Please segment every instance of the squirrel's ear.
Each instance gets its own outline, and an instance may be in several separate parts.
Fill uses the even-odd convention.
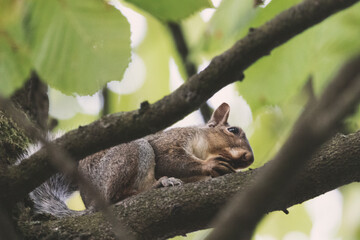
[[[212,127],[214,127],[220,125],[228,125],[227,121],[229,116],[230,108],[230,106],[226,103],[222,103],[213,113],[210,120],[208,121],[207,126]]]

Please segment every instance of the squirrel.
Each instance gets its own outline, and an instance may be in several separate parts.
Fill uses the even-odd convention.
[[[244,132],[241,128],[228,125],[228,120],[230,109],[228,103],[222,103],[213,113],[211,118],[205,126],[198,126],[174,128],[156,133],[137,140],[115,146],[89,156],[79,161],[78,170],[85,178],[93,184],[107,203],[114,204],[128,197],[153,188],[181,185],[185,183],[204,180],[235,172],[252,164],[254,160],[253,152]],[[95,202],[84,183],[75,184],[61,173],[57,173],[29,194],[35,213],[44,214],[50,214],[56,217],[76,216],[86,214],[96,209]],[[65,200],[78,189],[86,207],[85,211],[77,211],[66,208]]]

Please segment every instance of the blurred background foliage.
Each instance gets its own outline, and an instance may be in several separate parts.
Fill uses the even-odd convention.
[[[0,95],[8,97],[25,83],[31,71],[36,71],[42,80],[49,85],[50,115],[59,122],[55,130],[67,131],[89,123],[106,114],[137,109],[142,101],[155,102],[181,85],[187,78],[185,68],[177,50],[167,22],[176,22],[181,26],[189,48],[188,59],[201,71],[213,57],[229,48],[252,28],[256,28],[286,9],[296,4],[300,0],[269,0],[255,9],[251,0],[190,0],[186,1],[166,0],[149,2],[145,0],[108,1],[82,0],[73,1],[23,0],[0,0]],[[261,59],[245,71],[245,80],[226,87],[207,102],[214,107],[225,101],[231,105],[232,109],[230,120],[245,129],[254,151],[256,160],[252,168],[259,167],[272,158],[284,141],[306,101],[304,85],[312,75],[315,92],[319,94],[346,59],[360,52],[360,5],[358,4],[327,19],[274,50],[270,55]],[[254,240],[290,239],[360,239],[360,185],[351,184],[289,209],[288,216],[281,212],[270,213],[258,227]],[[346,120],[342,131],[347,133],[360,129],[360,108],[354,115]],[[199,113],[194,113],[176,125],[190,125],[199,124],[203,121]],[[208,230],[188,234],[187,239],[202,239]]]

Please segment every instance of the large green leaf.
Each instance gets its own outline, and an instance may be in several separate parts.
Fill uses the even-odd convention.
[[[11,95],[16,89],[21,87],[24,82],[29,75],[31,66],[26,55],[25,55],[14,45],[10,41],[6,35],[5,37],[0,35],[0,83],[1,87],[0,90],[0,95],[7,97]]]
[[[209,8],[213,7],[213,6],[210,0],[162,0],[151,1],[147,0],[124,0],[146,11],[151,14],[155,17],[161,20],[166,21],[178,21],[187,17],[196,12],[205,8]]]
[[[123,15],[112,6],[103,1],[97,0],[61,0],[63,1],[33,0],[30,5],[26,28],[33,62],[37,71],[43,80],[53,87],[67,94],[77,93],[83,95],[93,94],[102,87],[109,81],[122,78],[123,73],[128,65],[130,57],[130,31],[129,24]]]
[[[31,67],[24,41],[22,25],[23,15],[23,5],[21,1],[1,0],[0,3],[0,87],[0,95],[7,97],[11,95],[17,88],[21,87],[29,75]]]

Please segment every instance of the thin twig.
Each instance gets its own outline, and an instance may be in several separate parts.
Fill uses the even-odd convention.
[[[104,88],[102,90],[103,106],[102,113],[101,111],[101,116],[104,116],[110,113],[109,91],[110,90],[106,87],[108,86],[104,86]]]
[[[184,34],[180,24],[179,23],[169,22],[168,24],[169,28],[174,40],[175,45],[179,54],[181,57],[182,63],[186,70],[187,76],[189,78],[197,73],[197,68],[196,64],[192,61],[190,60],[189,53],[189,48],[187,42],[186,42]],[[210,119],[213,110],[205,101],[200,107],[200,112],[203,118],[204,122],[208,122]]]

